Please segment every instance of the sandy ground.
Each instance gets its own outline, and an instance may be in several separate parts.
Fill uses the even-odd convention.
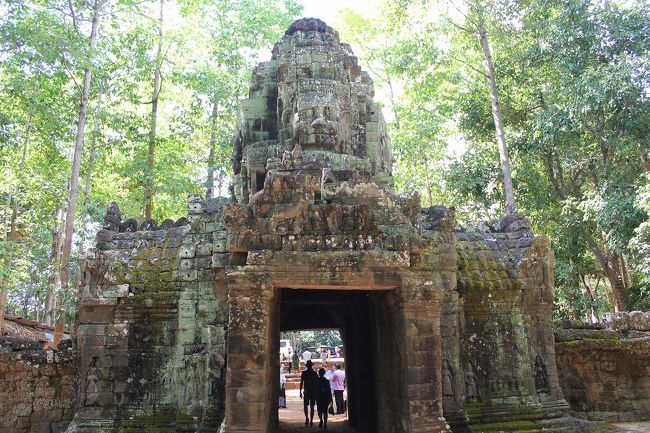
[[[635,432],[650,433],[650,422],[634,422],[632,423],[614,423],[613,425],[626,431]]]
[[[280,433],[298,433],[324,431],[318,428],[318,416],[316,411],[314,415],[314,425],[311,427],[303,425],[305,420],[303,409],[303,403],[299,396],[299,390],[286,390],[287,400],[287,409],[279,409]],[[357,432],[348,425],[347,415],[329,415],[328,420],[328,432],[335,433],[355,433]]]

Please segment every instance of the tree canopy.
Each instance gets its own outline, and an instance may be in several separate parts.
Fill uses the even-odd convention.
[[[550,237],[556,257],[556,318],[594,318],[614,309],[650,309],[650,60],[650,11],[644,1],[542,0],[534,2],[505,0],[378,0],[367,12],[345,9],[334,24],[370,73],[387,116],[396,161],[394,174],[398,191],[421,190],[422,206],[441,204],[455,207],[458,220],[495,220],[504,214],[507,196],[531,222],[536,233]],[[118,202],[126,218],[177,218],[185,215],[187,194],[227,195],[238,100],[245,94],[252,67],[302,11],[299,0],[0,0],[0,226],[0,277],[9,312],[51,322],[56,308],[71,317],[74,290],[65,290],[57,301],[53,295],[74,282],[77,259],[90,247],[109,202]],[[69,266],[64,253],[66,213],[71,207],[70,195],[76,198]],[[505,193],[499,127],[507,144],[513,194]],[[74,192],[74,153],[79,155],[78,192]],[[87,79],[87,110],[80,124]],[[495,114],[494,92],[498,92],[499,119]],[[486,68],[486,43],[493,69]],[[86,127],[79,147],[79,124]],[[93,43],[92,31],[95,18],[97,34]]]

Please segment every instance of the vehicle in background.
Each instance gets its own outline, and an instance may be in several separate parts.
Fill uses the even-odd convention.
[[[325,350],[329,351],[330,358],[331,357],[335,357],[335,348],[331,346],[327,345],[320,345],[319,349],[318,350],[319,354],[319,358],[323,350]]]
[[[290,340],[280,340],[279,343],[279,350],[280,354],[283,358],[288,360],[292,358],[291,357],[293,353],[293,349],[291,346]]]

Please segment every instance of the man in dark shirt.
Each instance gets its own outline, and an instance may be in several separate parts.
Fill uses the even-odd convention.
[[[332,393],[329,380],[325,378],[325,369],[321,368],[318,372],[319,376],[320,376],[317,382],[316,392],[317,408],[319,419],[320,419],[319,428],[327,429],[328,410],[332,401]]]
[[[300,398],[303,399],[305,419],[305,425],[313,426],[314,408],[316,401],[316,387],[318,379],[318,374],[312,369],[313,363],[310,359],[305,363],[306,369],[301,373],[300,390]],[[304,387],[304,398],[303,395],[303,385]]]

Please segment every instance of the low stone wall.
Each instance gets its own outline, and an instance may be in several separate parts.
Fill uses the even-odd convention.
[[[629,421],[650,420],[650,312],[634,312],[606,315],[602,323],[591,324],[572,321],[564,324],[563,328],[555,331],[557,364],[560,382],[564,395],[573,410],[594,420],[617,421]]]
[[[6,337],[0,339],[0,433],[57,433],[65,431],[73,416],[74,398],[74,388],[76,371],[71,342],[66,340],[60,343],[58,351],[42,350],[43,343]]]

